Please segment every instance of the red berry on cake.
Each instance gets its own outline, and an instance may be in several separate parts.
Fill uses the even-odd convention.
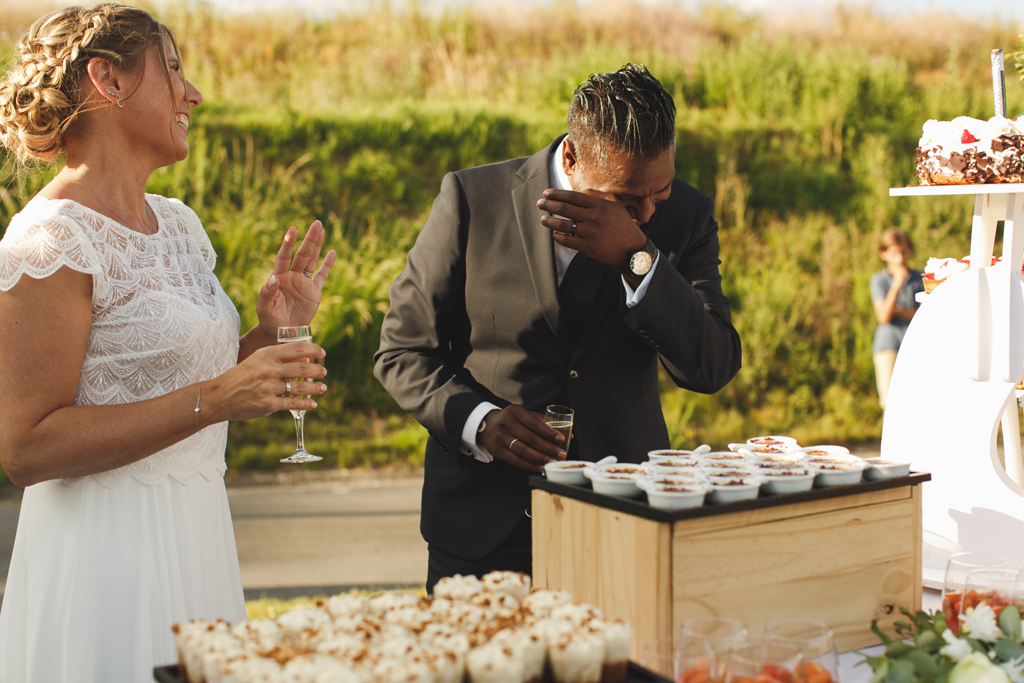
[[[961,143],[964,144],[974,143],[980,141],[976,138],[966,129],[964,129],[961,136]]]

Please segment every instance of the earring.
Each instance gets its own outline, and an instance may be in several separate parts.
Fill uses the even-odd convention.
[[[116,99],[117,106],[120,108],[123,108],[123,101],[118,94],[114,92],[107,88],[105,88],[105,92]]]

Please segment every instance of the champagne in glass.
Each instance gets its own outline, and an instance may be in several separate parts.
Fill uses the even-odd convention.
[[[296,453],[279,461],[283,463],[308,463],[322,460],[322,458],[308,453],[304,445],[304,420],[305,410],[290,410],[294,419],[297,436]],[[278,344],[285,344],[295,342],[312,342],[312,335],[310,326],[297,326],[293,327],[278,327]],[[306,378],[289,378],[289,381],[295,382],[306,381]],[[301,362],[313,362],[313,358],[303,358],[295,360]]]
[[[568,453],[570,443],[572,435],[572,431],[574,411],[566,406],[551,405],[546,408],[545,422],[548,426],[562,434],[566,438],[561,445],[562,450]]]

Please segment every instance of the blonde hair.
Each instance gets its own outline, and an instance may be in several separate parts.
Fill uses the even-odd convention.
[[[165,39],[169,40],[177,52],[177,45],[171,30],[142,9],[107,2],[92,8],[71,7],[50,13],[35,21],[17,43],[13,65],[0,84],[0,142],[22,163],[34,160],[49,161],[66,150],[66,133],[86,107],[82,84],[89,60],[95,57],[106,59],[117,68],[130,71],[136,67],[147,49]],[[166,56],[163,50],[157,50],[166,69]],[[102,103],[92,108],[108,105]]]

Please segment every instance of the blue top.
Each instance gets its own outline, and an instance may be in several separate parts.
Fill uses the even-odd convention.
[[[890,323],[878,325],[875,332],[872,351],[876,352],[886,350],[898,350],[901,344],[910,321],[898,317],[894,315]],[[897,294],[895,305],[906,309],[917,309],[916,294],[924,291],[923,279],[920,272],[912,270],[910,277]],[[886,267],[872,276],[870,280],[871,301],[885,300],[893,281],[893,277]]]

